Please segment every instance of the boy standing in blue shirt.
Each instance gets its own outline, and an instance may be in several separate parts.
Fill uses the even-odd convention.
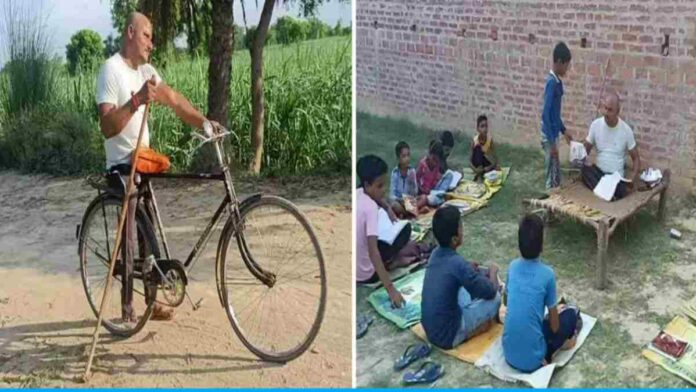
[[[488,269],[480,268],[474,263],[469,263],[455,251],[463,242],[460,221],[461,215],[458,208],[451,206],[446,206],[437,210],[433,218],[433,233],[439,245],[432,253],[427,267],[423,285],[421,308],[422,317],[421,321],[427,337],[432,344],[444,349],[451,349],[466,340],[489,329],[497,315],[501,300],[498,291],[499,283],[497,277],[498,267],[494,264]]]
[[[527,215],[520,223],[518,234],[519,247],[522,257],[512,261],[508,269],[508,277],[505,288],[505,301],[507,305],[502,343],[506,362],[512,367],[524,372],[532,372],[545,365],[551,363],[554,354],[560,350],[571,349],[575,344],[577,334],[580,328],[578,323],[579,313],[575,308],[557,305],[556,282],[553,270],[539,259],[543,243],[543,221],[537,215]],[[544,317],[544,308],[548,308],[548,318]]]
[[[571,53],[568,47],[565,43],[561,42],[555,46],[553,53],[553,67],[546,79],[543,108],[542,107],[541,143],[545,153],[545,166],[546,188],[548,189],[560,187],[560,165],[558,145],[558,138],[562,134],[569,145],[572,138],[566,132],[566,128],[561,118],[562,98],[564,93],[562,79],[566,74],[570,67]]]

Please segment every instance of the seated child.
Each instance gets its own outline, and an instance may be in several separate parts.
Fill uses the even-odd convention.
[[[448,159],[454,146],[454,139],[453,135],[450,131],[446,130],[440,132],[438,136],[438,140],[439,140],[443,147],[443,155],[445,162],[444,167],[447,168],[446,160]]]
[[[444,203],[444,194],[447,190],[447,186],[451,181],[451,175],[443,175],[446,171],[446,162],[442,143],[438,140],[432,140],[429,146],[428,155],[422,158],[419,163],[416,175],[419,192],[422,196],[418,200],[418,208],[425,206],[429,206],[436,207]]]
[[[437,210],[433,218],[432,230],[439,245],[432,253],[427,267],[423,284],[421,308],[422,314],[421,321],[429,341],[440,348],[447,349],[453,348],[468,339],[489,329],[498,313],[501,300],[498,291],[499,284],[497,278],[498,267],[494,264],[486,271],[467,261],[455,251],[463,242],[460,220],[461,216],[459,210],[453,206],[446,206]]]
[[[392,208],[397,217],[404,218],[409,217],[413,214],[408,211],[405,203],[405,199],[412,199],[415,207],[415,200],[418,193],[418,189],[416,181],[416,171],[410,164],[410,147],[405,141],[399,141],[395,148],[395,153],[398,160],[398,165],[392,171],[391,175],[389,199]]]
[[[500,166],[496,155],[492,137],[488,135],[488,118],[484,115],[480,115],[477,119],[477,133],[474,137],[471,147],[471,155],[470,164],[475,173],[475,180],[482,180],[485,173],[495,170],[500,170]]]
[[[579,313],[576,309],[562,305],[557,306],[555,277],[552,268],[542,262],[540,258],[543,242],[543,221],[536,215],[528,215],[521,220],[518,232],[519,249],[522,257],[512,261],[508,269],[508,277],[505,287],[505,302],[507,306],[502,344],[506,361],[510,366],[524,372],[532,372],[551,362],[556,351],[572,348],[575,344],[578,328]],[[548,319],[544,317],[544,307],[548,308]]]
[[[407,224],[391,245],[378,240],[378,214],[380,206],[389,212],[393,219],[393,212],[383,201],[387,171],[387,164],[380,158],[373,155],[368,155],[359,159],[356,170],[360,185],[356,192],[356,279],[359,283],[373,283],[381,280],[395,306],[400,307],[403,303],[403,297],[394,287],[387,270],[402,266],[400,258],[396,257],[402,249],[409,242],[411,229]]]
[[[444,156],[442,144],[438,141],[433,140],[430,143],[427,155],[422,158],[419,162],[416,175],[418,187],[420,194],[427,195],[433,190],[440,180],[442,176],[441,163],[444,162]]]

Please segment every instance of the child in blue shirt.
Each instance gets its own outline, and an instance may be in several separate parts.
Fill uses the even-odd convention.
[[[418,194],[418,189],[416,175],[416,170],[410,164],[410,147],[405,141],[399,141],[395,147],[395,153],[398,160],[398,163],[391,173],[389,198],[392,209],[397,216],[401,218],[408,218],[412,213],[408,212],[405,203],[405,198],[412,198],[415,207],[415,201]]]
[[[519,247],[522,257],[512,261],[508,269],[508,276],[505,288],[505,302],[507,306],[502,343],[506,362],[512,367],[524,372],[532,372],[551,362],[556,352],[574,347],[579,329],[579,312],[574,308],[557,305],[556,282],[553,270],[539,259],[543,243],[543,221],[536,215],[528,215],[520,222],[518,234]],[[548,318],[544,317],[544,308],[548,308]]]
[[[566,133],[566,128],[561,118],[561,112],[562,100],[564,92],[562,80],[570,67],[571,53],[568,47],[565,43],[561,42],[555,46],[553,53],[553,67],[547,76],[544,93],[544,101],[542,111],[541,138],[541,142],[545,155],[545,168],[546,188],[549,189],[559,187],[561,182],[560,173],[560,163],[558,149],[558,138],[562,134],[569,145],[572,140],[571,136]]]
[[[423,284],[421,308],[422,317],[421,322],[428,338],[431,343],[443,349],[450,349],[468,339],[489,329],[497,315],[501,300],[498,291],[499,284],[497,277],[498,267],[494,264],[488,269],[480,268],[474,263],[470,263],[455,251],[463,242],[460,222],[461,216],[460,211],[455,206],[445,206],[437,210],[433,218],[432,226],[434,235],[439,245],[432,253],[427,268]]]

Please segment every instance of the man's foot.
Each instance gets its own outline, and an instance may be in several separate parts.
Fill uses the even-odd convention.
[[[155,304],[151,318],[152,320],[161,321],[168,321],[173,319],[174,313],[173,308],[167,308],[158,304]]]

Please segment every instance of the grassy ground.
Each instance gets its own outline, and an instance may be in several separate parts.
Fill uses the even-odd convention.
[[[543,257],[556,271],[559,293],[565,293],[578,302],[579,306],[599,320],[587,341],[567,366],[557,371],[551,382],[552,387],[688,387],[687,383],[640,356],[640,350],[676,313],[683,300],[693,297],[696,293],[696,269],[694,247],[696,227],[696,211],[693,201],[671,199],[668,219],[663,226],[655,219],[656,203],[617,229],[610,241],[608,274],[610,282],[607,290],[599,291],[593,288],[596,241],[594,231],[565,219],[547,228]],[[538,149],[498,144],[498,155],[503,165],[512,167],[511,175],[502,190],[494,196],[488,207],[463,218],[464,244],[458,251],[469,260],[497,262],[501,267],[501,276],[505,276],[509,262],[518,255],[517,242],[517,222],[523,212],[522,199],[536,196],[543,191],[543,157]],[[392,371],[392,363],[408,345],[419,341],[411,332],[400,330],[391,323],[379,317],[366,300],[371,290],[359,287],[357,291],[357,311],[370,314],[375,320],[367,335],[357,342],[357,385],[375,387],[399,386],[402,374]],[[396,161],[393,148],[397,141],[404,140],[410,144],[413,166],[422,157],[433,132],[407,122],[382,118],[360,113],[357,119],[357,157],[371,153],[382,156],[392,168]],[[437,387],[515,386],[499,380],[470,365],[435,351],[431,358],[445,365],[446,375],[436,383]],[[466,165],[470,138],[460,134],[449,161],[454,168]],[[681,228],[685,234],[681,242],[668,238],[668,227]]]

